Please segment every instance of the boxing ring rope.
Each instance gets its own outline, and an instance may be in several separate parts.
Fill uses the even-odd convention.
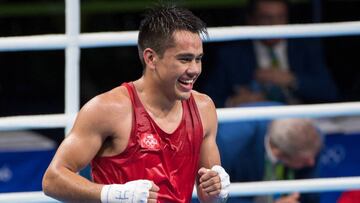
[[[66,0],[66,34],[43,35],[0,38],[0,51],[16,51],[49,50],[65,49],[66,53],[65,108],[65,114],[36,115],[32,116],[12,116],[0,118],[0,131],[41,128],[55,128],[64,127],[68,130],[71,127],[79,107],[79,70],[80,48],[87,48],[136,45],[137,31],[94,33],[88,33],[80,34],[80,0]],[[228,41],[233,40],[284,37],[290,38],[299,37],[322,37],[360,35],[360,20],[351,22],[325,23],[267,26],[242,26],[209,28],[210,39],[205,42]],[[285,117],[320,117],[354,115],[360,115],[360,102],[347,102],[342,103],[272,107],[262,107],[217,109],[220,122],[224,122],[236,120],[265,119]],[[360,189],[360,177],[349,177],[347,178],[335,178],[283,181],[254,182],[250,183],[232,183],[230,190],[231,196],[240,196],[294,191],[303,192],[328,191],[352,189]],[[40,192],[32,192],[30,193],[16,193],[0,194],[0,202],[57,202]]]
[[[234,108],[218,108],[217,113],[219,122],[228,122],[242,120],[254,120],[269,119],[291,117],[307,117],[315,118],[339,116],[353,116],[360,115],[360,102],[345,102],[341,103],[316,104],[308,105],[300,105],[265,107]],[[0,131],[31,129],[54,128],[60,128],[65,127],[69,123],[73,123],[75,118],[76,114],[50,114],[46,115],[18,116],[0,117]]]
[[[360,177],[344,177],[342,178],[319,178],[313,179],[291,180],[269,181],[265,181],[242,183],[231,183],[229,190],[231,196],[263,195],[277,193],[290,193],[295,191],[301,193],[333,191],[339,191],[347,189],[356,189],[360,188]],[[0,194],[0,203],[17,202],[28,202],[26,203],[35,202],[39,203],[42,202],[59,202],[46,196],[41,192],[20,192],[18,193],[8,193]],[[193,197],[196,197],[196,193],[194,188]]]
[[[351,22],[318,23],[310,24],[293,24],[287,25],[261,26],[243,26],[221,27],[208,28],[210,39],[205,41],[209,42],[228,41],[246,39],[274,38],[279,37],[294,38],[299,37],[303,38],[308,37],[328,37],[343,36],[360,35],[360,21],[355,21]],[[64,49],[69,42],[67,36],[62,34],[51,34],[47,35],[22,36],[18,37],[0,37],[0,51],[23,51],[46,50],[53,50]],[[136,45],[137,39],[138,31],[122,31],[120,32],[110,32],[88,33],[79,34],[78,39],[78,45],[82,48],[109,47],[116,46],[127,46]]]

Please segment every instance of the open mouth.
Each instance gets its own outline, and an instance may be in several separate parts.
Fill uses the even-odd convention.
[[[178,80],[181,85],[181,87],[187,91],[192,90],[193,84],[195,80],[193,79],[185,79],[187,80],[183,79],[180,79]]]

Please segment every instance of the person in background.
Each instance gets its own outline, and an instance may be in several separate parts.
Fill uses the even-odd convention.
[[[104,203],[157,202],[190,202],[194,185],[196,183],[200,202],[224,203],[228,196],[227,188],[230,184],[229,176],[220,165],[220,157],[216,142],[217,122],[215,107],[210,97],[193,90],[193,86],[201,71],[201,62],[203,51],[201,35],[207,35],[205,23],[188,10],[169,5],[163,5],[150,10],[142,21],[139,30],[138,45],[139,55],[144,67],[142,77],[135,81],[129,82],[97,96],[82,107],[70,132],[58,149],[43,178],[43,189],[45,194],[64,202],[100,202]],[[92,182],[76,173],[91,162]]]
[[[304,179],[317,177],[318,164],[317,159],[323,143],[322,135],[314,124],[312,120],[299,118],[274,119],[271,123],[262,121],[223,123],[219,124],[219,129],[217,139],[222,160],[222,165],[230,175],[233,182],[246,182],[272,180],[281,180]],[[319,202],[319,195],[315,194],[300,194],[294,191],[294,193],[268,196],[247,197],[239,198],[230,198],[228,202],[249,203],[267,203],[271,202],[282,203],[294,203],[298,202],[305,203],[314,203]]]
[[[265,101],[275,101],[287,104],[332,102],[337,101],[339,97],[337,88],[325,64],[321,45],[318,39],[275,39],[245,40],[228,43],[218,49],[216,65],[214,71],[210,74],[209,78],[203,86],[204,92],[208,94],[214,101],[217,107],[233,107],[247,103]],[[287,0],[250,0],[247,9],[247,21],[249,25],[281,25],[288,24],[289,7]]]

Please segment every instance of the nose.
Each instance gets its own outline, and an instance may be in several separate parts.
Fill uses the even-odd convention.
[[[315,162],[314,158],[309,158],[307,161],[307,165],[311,167],[312,166],[314,166]]]
[[[199,75],[201,72],[201,62],[195,60],[193,61],[189,64],[189,66],[187,70],[187,74],[192,75],[190,76]]]

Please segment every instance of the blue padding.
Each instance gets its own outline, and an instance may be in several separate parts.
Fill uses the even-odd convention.
[[[14,192],[37,191],[42,190],[41,184],[43,175],[51,160],[54,155],[55,150],[40,150],[38,151],[26,151],[4,152],[0,152],[0,192]]]
[[[360,176],[360,147],[359,149],[360,141],[360,131],[359,133],[347,134],[340,133],[334,134],[330,134],[326,136],[325,148],[322,153],[320,159],[320,177],[339,177],[356,176]],[[327,192],[321,194],[321,203],[336,203],[337,200],[341,192]]]

